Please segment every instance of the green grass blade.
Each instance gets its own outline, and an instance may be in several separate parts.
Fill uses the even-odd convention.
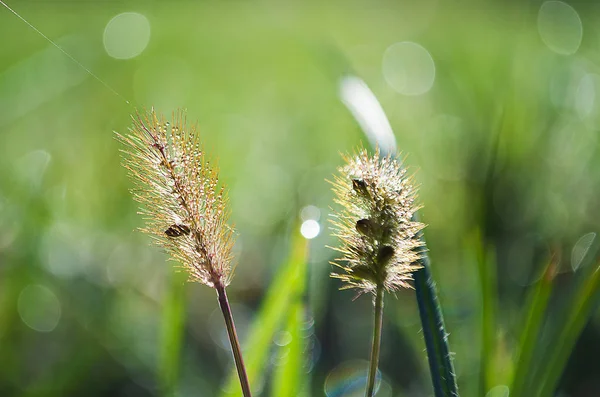
[[[303,354],[305,341],[304,336],[304,321],[305,305],[304,301],[307,284],[307,269],[300,272],[295,283],[294,288],[295,289],[290,306],[288,321],[284,330],[290,338],[289,343],[281,348],[279,353],[282,362],[275,370],[271,395],[285,397],[297,397],[301,392],[302,387],[304,383],[304,366],[305,358]],[[301,242],[303,246],[307,247],[305,242]],[[304,263],[302,267],[307,267]]]
[[[168,397],[176,395],[179,372],[180,355],[182,346],[183,333],[185,321],[185,275],[173,269],[170,276],[170,283],[163,309],[162,315],[161,346],[159,366],[158,373],[162,395]]]
[[[531,396],[531,391],[527,391],[527,381],[531,376],[531,370],[534,353],[541,330],[547,305],[550,297],[553,285],[553,281],[557,270],[557,266],[553,257],[546,267],[542,276],[532,291],[528,300],[528,308],[520,339],[517,355],[515,372],[511,389],[511,395],[517,397],[524,396],[522,397]]]
[[[295,231],[292,240],[291,250],[287,261],[279,270],[272,282],[257,316],[254,320],[247,340],[241,343],[245,346],[253,347],[243,353],[250,385],[254,388],[262,383],[265,370],[274,335],[290,312],[290,307],[296,296],[299,284],[303,284],[306,271],[307,247],[307,241],[301,236],[299,232]],[[228,377],[225,388],[221,395],[222,397],[241,396],[241,389],[235,371],[232,371]]]
[[[480,285],[481,301],[481,354],[480,391],[481,395],[485,395],[494,384],[495,371],[497,319],[497,284],[496,269],[493,250],[487,251],[480,238],[478,238],[477,246],[478,248],[478,269]]]
[[[414,273],[414,284],[426,347],[435,397],[455,397],[459,396],[452,359],[448,343],[448,335],[445,328],[442,311],[438,298],[434,280],[431,274],[430,262],[424,248],[420,251],[422,258],[418,261],[423,267]],[[422,232],[420,238],[424,239]]]
[[[556,340],[558,343],[554,343],[549,351],[549,358],[543,362],[544,366],[540,371],[541,379],[535,396],[540,397],[549,397],[553,395],[557,386],[568,359],[579,336],[597,303],[598,293],[600,290],[600,264],[597,265],[592,274],[585,278],[582,284],[575,292],[570,305],[566,306],[568,313],[565,323]]]
[[[274,376],[271,396],[290,397],[295,397],[299,395],[304,382],[304,357],[303,353],[304,347],[304,337],[302,328],[304,320],[304,306],[301,298],[295,300],[291,308],[289,318],[285,330],[291,339],[287,345],[280,348],[280,360],[282,361],[275,371]]]

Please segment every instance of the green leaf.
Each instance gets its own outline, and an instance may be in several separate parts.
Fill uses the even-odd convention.
[[[497,299],[498,296],[497,289],[495,254],[494,250],[490,246],[487,250],[482,240],[479,232],[477,232],[476,242],[474,244],[477,249],[477,254],[478,272],[480,280],[482,312],[481,317],[481,369],[480,392],[484,394],[495,384],[496,369],[495,362],[496,355],[497,309],[498,304]]]
[[[553,285],[553,281],[557,270],[557,265],[552,258],[546,267],[542,276],[532,291],[528,300],[528,308],[517,352],[516,367],[511,389],[511,394],[517,397],[531,395],[527,390],[527,380],[531,378],[531,372],[530,370],[534,353],[544,320],[544,316],[551,293]]]
[[[179,365],[185,319],[185,296],[184,292],[185,280],[185,275],[172,269],[170,277],[170,284],[165,301],[162,314],[161,345],[159,368],[159,378],[162,395],[166,397],[174,396],[176,393],[179,374]]]
[[[426,348],[435,397],[455,397],[459,396],[453,364],[448,342],[448,335],[445,328],[441,305],[440,305],[435,284],[431,272],[431,267],[424,243],[420,250],[421,258],[419,262],[422,268],[413,273],[416,298],[422,325],[423,336]],[[421,231],[418,237],[424,242],[424,237]],[[415,214],[414,219],[418,221],[418,215]]]
[[[263,303],[250,329],[249,335],[246,341],[242,342],[242,346],[251,346],[251,349],[244,351],[244,358],[250,384],[254,391],[257,386],[262,384],[270,349],[272,348],[273,337],[289,313],[300,286],[304,286],[307,252],[307,241],[298,233],[299,228],[295,227],[289,256],[286,262],[278,271],[267,292]],[[221,397],[242,396],[235,369],[230,374]]]
[[[279,349],[280,364],[275,371],[271,396],[292,397],[298,396],[303,385],[304,363],[304,354],[303,356],[304,340],[303,326],[304,320],[304,305],[302,301],[301,295],[298,295],[291,307],[289,319],[285,328],[286,337],[290,337],[289,343]]]
[[[549,354],[547,358],[542,361],[542,367],[539,372],[542,376],[535,396],[541,397],[552,396],[554,393],[568,359],[578,338],[593,310],[596,306],[599,290],[600,292],[600,265],[597,265],[593,272],[584,277],[582,283],[575,291],[570,302],[564,309],[566,313],[564,325],[554,341],[557,343],[551,343],[552,348],[547,350]]]

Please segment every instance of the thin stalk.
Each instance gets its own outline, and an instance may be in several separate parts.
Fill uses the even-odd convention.
[[[382,330],[383,308],[384,288],[382,285],[378,285],[375,299],[373,336],[369,371],[367,384],[366,397],[371,397],[374,395],[377,371],[380,353],[381,336]]]
[[[435,397],[459,397],[452,359],[449,349],[448,340],[441,309],[438,299],[434,281],[431,274],[429,259],[424,248],[420,251],[422,256],[419,262],[422,267],[414,273],[414,284],[426,347]]]
[[[224,318],[232,350],[235,363],[244,397],[251,397],[251,392],[247,374],[242,355],[241,347],[238,338],[232,314],[225,289],[223,285],[217,285],[215,288],[217,292],[219,304]]]

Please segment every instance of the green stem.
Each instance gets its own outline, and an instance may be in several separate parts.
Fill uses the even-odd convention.
[[[459,397],[452,359],[449,349],[447,334],[445,329],[441,307],[438,300],[434,281],[431,274],[429,259],[423,246],[420,252],[421,258],[418,263],[423,267],[414,273],[414,284],[426,347],[435,397]],[[425,240],[421,232],[420,239]],[[418,220],[416,214],[414,219]]]
[[[242,355],[241,347],[238,339],[236,330],[231,310],[225,290],[225,287],[221,285],[217,285],[215,288],[217,292],[219,304],[224,318],[232,350],[235,363],[244,397],[251,397],[250,387]]]
[[[372,397],[374,394],[380,352],[381,336],[382,330],[383,308],[384,288],[382,285],[378,285],[374,305],[374,321],[373,336],[369,371],[367,384],[366,397]]]

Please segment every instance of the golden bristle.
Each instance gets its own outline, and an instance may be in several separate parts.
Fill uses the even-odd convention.
[[[378,150],[371,157],[364,148],[351,156],[343,156],[347,164],[337,169],[339,173],[332,182],[335,195],[335,201],[341,208],[332,221],[334,233],[341,241],[341,245],[335,249],[343,255],[331,263],[343,271],[331,275],[347,284],[342,288],[357,288],[362,292],[374,292],[379,284],[389,291],[393,291],[402,287],[409,288],[413,272],[421,267],[417,264],[420,255],[415,250],[423,245],[416,235],[425,227],[422,223],[412,221],[413,214],[420,208],[416,203],[416,189],[411,178],[398,160],[389,156],[381,158]]]
[[[178,111],[173,116],[171,122],[166,121],[152,110],[143,115],[137,113],[133,118],[133,125],[126,136],[117,134],[118,139],[127,146],[123,160],[123,164],[134,181],[135,187],[132,191],[134,197],[141,205],[140,213],[147,223],[141,230],[150,235],[155,243],[168,251],[173,259],[181,263],[192,279],[212,287],[229,285],[231,275],[232,248],[234,243],[234,231],[227,223],[229,218],[228,200],[224,186],[219,185],[218,170],[211,166],[199,142],[196,126],[187,126],[184,112]]]

